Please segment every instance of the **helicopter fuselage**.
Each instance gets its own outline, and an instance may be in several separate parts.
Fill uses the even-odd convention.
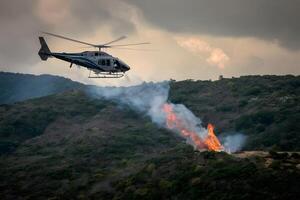
[[[130,68],[129,66],[119,59],[110,55],[105,52],[99,51],[84,51],[86,52],[78,53],[51,53],[50,56],[52,56],[58,59],[66,61],[71,63],[70,67],[74,64],[85,67],[97,73],[98,72],[110,72],[114,73],[119,72],[125,72],[131,69]]]

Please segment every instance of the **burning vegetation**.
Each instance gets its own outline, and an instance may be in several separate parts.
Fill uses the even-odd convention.
[[[170,129],[180,133],[180,134],[193,144],[196,149],[201,150],[221,151],[224,149],[214,132],[214,128],[212,124],[208,124],[206,132],[203,136],[195,131],[191,130],[191,129],[187,123],[186,124],[184,119],[183,119],[174,112],[173,107],[171,104],[166,103],[165,105],[164,103],[163,109],[166,114],[166,126]]]
[[[186,139],[187,143],[191,144],[195,149],[200,150],[218,151],[235,152],[241,149],[245,140],[245,137],[238,133],[222,135],[222,144],[216,136],[214,132],[214,128],[212,124],[208,124],[206,128],[202,126],[201,119],[196,116],[189,108],[182,104],[170,103],[169,92],[170,87],[169,82],[163,82],[161,83],[144,83],[140,85],[126,88],[99,88],[91,90],[91,93],[98,98],[104,98],[109,100],[113,100],[119,104],[128,106],[139,113],[148,115],[151,118],[152,122],[156,124],[160,127],[165,127],[179,134]]]

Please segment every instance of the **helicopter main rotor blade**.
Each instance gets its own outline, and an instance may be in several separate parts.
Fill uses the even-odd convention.
[[[75,42],[91,46],[96,47],[97,47],[97,45],[81,41],[73,39],[63,36],[47,32],[42,32],[42,33],[53,36],[59,38],[67,40],[74,42]]]
[[[139,45],[150,44],[149,42],[137,43],[128,44],[114,45],[108,45],[124,39],[126,38],[126,36],[122,36],[114,40],[107,43],[98,45],[85,42],[77,40],[63,36],[57,34],[46,32],[42,32],[42,33],[53,36],[59,38],[67,40],[74,42],[80,43],[86,45],[97,48],[99,48],[99,51],[102,48],[108,48],[121,47],[132,46]]]
[[[119,48],[117,47],[112,49],[116,50],[114,49],[121,50],[127,50],[140,51],[158,51],[155,49],[140,49],[126,48],[121,48],[123,47]]]
[[[122,36],[116,39],[111,41],[101,45],[103,45],[103,46],[111,44],[124,39],[128,37],[125,36]],[[101,46],[100,44],[99,46]]]
[[[142,43],[138,43],[126,44],[116,45],[112,45],[108,46],[113,48],[114,47],[130,46],[140,45],[151,44],[148,42],[144,42]]]

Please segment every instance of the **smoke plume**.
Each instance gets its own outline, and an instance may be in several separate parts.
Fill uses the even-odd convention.
[[[247,138],[246,136],[240,133],[236,133],[238,134],[229,135],[225,136],[226,137],[221,138],[222,144],[223,142],[224,149],[226,152],[233,153],[241,150],[243,146],[244,145]]]
[[[150,117],[153,122],[163,127],[165,121],[165,117],[163,112],[161,108],[162,108],[163,104],[167,102],[168,98],[169,88],[169,83],[167,82],[157,83],[153,83],[143,83],[139,85],[135,86],[127,87],[101,87],[91,88],[90,94],[97,98],[103,98],[108,100],[112,100],[120,104],[128,106],[137,111]]]
[[[128,106],[140,113],[150,117],[154,123],[161,127],[167,128],[184,137],[188,143],[195,147],[193,148],[215,150],[208,147],[210,142],[213,146],[215,141],[210,141],[207,139],[212,139],[208,129],[204,128],[200,119],[193,114],[188,108],[181,104],[175,104],[168,102],[168,98],[170,87],[169,82],[156,83],[143,83],[137,86],[125,87],[92,87],[89,92],[93,97],[116,101],[120,105]],[[230,148],[232,153],[235,149],[240,149],[241,146],[237,145],[238,137],[232,137],[235,148]],[[225,144],[232,145],[231,141],[225,140]],[[174,121],[169,121],[171,116],[175,117]],[[221,148],[217,150],[225,150],[220,144]],[[214,130],[212,126],[212,135]],[[170,110],[166,112],[166,108]]]

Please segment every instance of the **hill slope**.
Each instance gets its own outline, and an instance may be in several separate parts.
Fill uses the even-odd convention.
[[[2,119],[2,127],[9,127],[1,132],[1,140],[16,144],[16,149],[10,153],[6,152],[1,158],[0,167],[1,181],[0,185],[2,198],[15,199],[24,195],[28,198],[43,199],[55,196],[67,199],[77,195],[90,193],[106,192],[112,190],[111,182],[128,175],[142,167],[144,162],[154,156],[177,145],[181,140],[164,129],[160,129],[147,118],[141,117],[131,109],[119,108],[113,103],[96,99],[91,99],[78,90],[41,98],[20,103],[9,106],[1,106],[6,110],[1,113]]]
[[[300,154],[276,156],[271,162],[267,162],[266,158],[256,156],[244,158],[236,157],[222,153],[205,152],[201,153],[195,151],[180,138],[165,129],[157,127],[147,118],[126,107],[121,107],[110,101],[89,98],[84,92],[74,90],[67,92],[14,104],[1,106],[1,127],[9,127],[1,131],[1,141],[15,142],[15,149],[2,155],[0,161],[0,181],[1,199],[150,199],[221,199],[262,199],[296,199],[299,194],[298,188],[300,177],[299,162]]]
[[[92,98],[86,94],[84,87],[79,90],[75,89],[56,94],[7,105],[0,105],[0,183],[1,199],[200,199],[297,199],[300,194],[298,188],[300,177],[300,153],[288,153],[264,152],[229,155],[224,153],[198,152],[173,133],[152,123],[148,117],[114,101]],[[235,79],[225,79],[217,81],[191,81],[171,82],[170,101],[184,104],[206,123],[211,122],[216,126],[218,137],[233,131],[239,131],[248,135],[247,149],[270,149],[297,150],[299,146],[299,121],[299,77],[289,76],[252,76]]]
[[[226,79],[215,81],[183,81],[171,83],[170,98],[171,102],[182,103],[190,109],[206,123],[213,123],[216,127],[216,132],[224,134],[231,132],[240,132],[248,136],[248,140],[245,149],[264,149],[287,150],[300,150],[300,81],[300,76],[290,76],[246,76],[238,78]]]
[[[226,79],[215,81],[195,81],[189,80],[176,82],[171,80],[169,101],[176,103],[182,103],[192,111],[203,121],[204,126],[208,123],[213,123],[216,129],[216,133],[222,137],[233,132],[238,132],[248,136],[247,142],[244,149],[253,150],[300,150],[300,113],[300,76],[246,76],[238,78]],[[58,93],[74,89],[79,89],[83,91],[90,87],[64,78],[47,75],[37,76],[6,73],[0,73],[1,78],[0,97],[0,102],[5,103],[19,101],[23,99],[33,98],[46,95]],[[6,124],[4,119],[0,124],[0,131],[13,128],[15,132],[18,132],[14,124]],[[13,114],[6,117],[6,110],[2,108],[3,118],[14,119]],[[5,142],[1,141],[0,150],[3,151],[3,146],[9,145]],[[45,118],[51,118],[51,115],[45,115]],[[36,134],[34,132],[39,130],[33,130],[31,134]],[[47,109],[50,113],[52,109],[47,108]],[[22,123],[26,120],[21,119]],[[42,122],[39,126],[43,126]]]
[[[0,72],[0,104],[8,103],[12,103],[38,97],[45,96],[65,91],[72,89],[78,89],[83,87],[84,85],[80,83],[72,81],[72,80],[61,77],[49,75],[39,75],[39,76],[27,74],[20,74],[4,72]]]

